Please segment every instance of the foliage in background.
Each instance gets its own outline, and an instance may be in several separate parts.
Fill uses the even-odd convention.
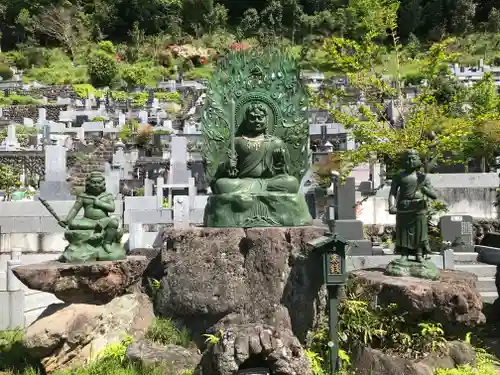
[[[384,38],[386,30],[390,29],[397,57],[401,47],[396,36],[398,2],[390,0],[383,9],[374,8],[366,13],[364,24],[368,31],[360,42],[334,36],[324,41],[323,48],[325,55],[329,56],[331,70],[336,70],[348,77],[349,85],[364,96],[364,101],[354,104],[348,93],[331,85],[327,86],[315,98],[315,105],[329,110],[335,120],[349,130],[359,147],[341,153],[341,163],[346,175],[354,167],[369,160],[375,155],[381,161],[389,165],[389,169],[396,170],[400,154],[407,149],[416,149],[424,158],[428,158],[434,163],[444,160],[448,154],[460,148],[472,132],[471,122],[458,117],[449,116],[445,106],[438,103],[435,96],[436,92],[430,85],[420,93],[411,103],[402,96],[400,77],[397,73],[393,85],[373,70],[381,50],[375,43],[376,38]],[[453,60],[454,55],[447,50],[450,40],[432,46],[425,56],[423,70],[426,78],[430,83],[439,76],[448,62]],[[386,109],[386,99],[391,99],[397,120],[392,121]]]

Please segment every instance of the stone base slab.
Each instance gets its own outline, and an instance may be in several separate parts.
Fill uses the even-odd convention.
[[[29,288],[54,294],[60,300],[71,303],[81,303],[100,304],[109,302],[114,298],[123,294],[131,286],[139,281],[148,264],[147,258],[143,256],[131,256],[124,260],[116,261],[91,262],[75,264],[52,261],[15,267],[12,271],[18,279]]]
[[[310,215],[307,203],[303,194],[295,194],[272,192],[266,192],[257,194],[245,193],[218,194],[209,196],[205,210],[204,221],[204,226],[209,227],[217,227],[221,228],[226,227],[242,228],[261,227],[291,227],[308,226],[312,225],[312,216]]]

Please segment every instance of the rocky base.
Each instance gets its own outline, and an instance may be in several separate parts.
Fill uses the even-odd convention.
[[[162,234],[163,247],[159,264],[162,268],[160,287],[155,291],[156,307],[160,314],[177,320],[197,337],[211,330],[215,333],[220,328],[233,324],[259,323],[291,329],[301,342],[305,342],[309,332],[315,330],[324,317],[326,309],[326,293],[322,272],[322,256],[317,252],[307,250],[307,242],[324,235],[325,229],[316,227],[290,228],[192,228],[184,230],[165,228]]]
[[[273,374],[288,375],[312,375],[311,366],[299,342],[292,332],[286,329],[278,329],[264,325],[231,325],[224,330],[219,343],[210,346],[204,353],[200,364],[195,373],[199,375],[233,375],[239,370],[258,367],[269,368]]]
[[[189,349],[175,345],[169,345],[163,346],[148,340],[141,340],[128,346],[126,354],[129,360],[144,366],[154,366],[156,365],[165,366],[166,374],[182,374],[186,372],[192,371],[196,368],[200,361],[201,357],[197,349]]]
[[[439,280],[440,274],[438,267],[431,261],[427,261],[419,262],[402,257],[403,258],[396,259],[390,262],[385,270],[385,274],[390,276],[409,277],[413,277],[432,280]]]
[[[476,287],[477,276],[468,272],[449,270],[439,270],[439,280],[429,280],[411,277],[398,277],[385,275],[383,269],[362,269],[350,273],[349,278],[356,290],[355,293],[376,297],[378,304],[383,305],[396,304],[402,312],[411,312],[411,318],[416,321],[431,321],[442,324],[446,331],[452,333],[476,326],[485,322],[485,317],[482,311],[483,303],[480,295]]]
[[[103,349],[111,344],[118,343],[130,334],[135,340],[142,338],[154,319],[153,308],[149,298],[143,294],[128,294],[113,299],[110,303],[103,305],[81,304],[55,304],[48,307],[42,315],[27,329],[23,339],[23,345],[32,357],[41,361],[47,373],[65,369],[78,367],[99,356]]]
[[[308,226],[312,224],[312,218],[303,194],[295,194],[271,192],[257,193],[259,194],[243,193],[217,194],[209,196],[205,210],[204,226],[209,227],[228,227],[239,228]]]
[[[97,304],[108,303],[114,298],[123,294],[127,289],[141,280],[141,276],[148,265],[147,258],[142,256],[131,256],[124,260],[118,261],[112,261],[92,262],[76,264],[56,262],[46,262],[17,267],[13,269],[14,274],[29,288],[53,294],[62,301],[70,303],[88,303]]]
[[[378,350],[365,347],[358,347],[351,357],[352,366],[356,369],[356,375],[400,375],[404,374],[413,375],[433,375],[436,369],[452,369],[465,364],[475,365],[475,354],[474,350],[470,345],[460,341],[453,341],[448,343],[448,347],[443,355],[431,355],[421,360],[412,360],[385,354]]]

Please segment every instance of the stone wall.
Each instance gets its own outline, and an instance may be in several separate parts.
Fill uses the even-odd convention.
[[[364,235],[365,239],[374,241],[387,243],[388,242],[394,242],[395,238],[395,225],[391,224],[377,225],[373,225],[369,224],[364,226]],[[473,218],[473,225],[475,229],[473,235],[473,239],[476,240],[476,234],[480,227],[486,232],[490,231],[493,232],[500,232],[500,219]],[[437,226],[433,232],[431,229],[431,235],[440,237],[440,230]]]
[[[104,172],[107,163],[111,163],[114,150],[114,145],[112,141],[102,138],[92,151],[87,153],[82,152],[77,154],[74,166],[70,170],[70,176],[69,180],[72,192],[74,194],[81,192],[84,187],[86,175],[94,171]]]
[[[46,120],[57,121],[59,120],[59,113],[62,111],[66,111],[68,106],[66,105],[60,105],[44,104],[42,105],[13,105],[4,107],[2,113],[2,119],[8,120],[22,124],[23,122],[23,118],[29,118],[35,121],[39,120],[38,119],[38,108],[46,108]]]
[[[58,97],[62,98],[66,98],[77,99],[78,97],[73,89],[72,85],[55,85],[57,86],[52,86],[36,88],[32,88],[28,90],[15,90],[19,95],[30,96],[36,98],[46,97],[49,100],[57,100]]]

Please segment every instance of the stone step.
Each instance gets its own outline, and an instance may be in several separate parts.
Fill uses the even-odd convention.
[[[477,280],[476,286],[479,292],[494,292],[496,291],[495,278],[489,277],[478,277],[478,282]]]
[[[478,253],[472,252],[454,252],[454,258],[455,262],[475,262],[477,261]]]
[[[496,266],[491,265],[481,264],[471,263],[473,264],[455,264],[455,269],[457,270],[469,272],[476,274],[479,277],[495,277],[496,271]]]
[[[494,292],[482,292],[481,294],[483,301],[483,303],[486,303],[493,304],[498,297],[498,295],[496,291]]]

